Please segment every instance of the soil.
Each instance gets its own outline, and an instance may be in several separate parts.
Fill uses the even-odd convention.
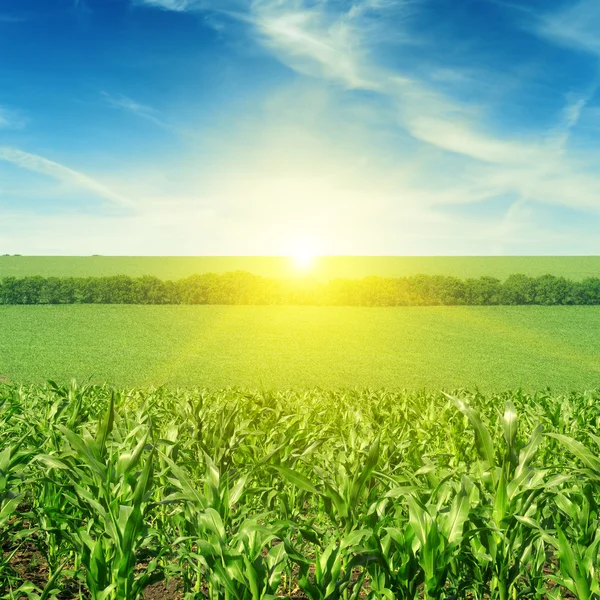
[[[16,553],[8,552],[4,552],[5,559],[12,554],[9,564],[21,582],[30,582],[42,590],[48,581],[49,575],[48,565],[44,556],[39,551],[33,543],[25,543]],[[58,597],[61,600],[70,600],[82,598],[79,582],[64,576],[61,582],[62,590]],[[28,600],[24,597],[17,600]]]
[[[19,550],[12,555],[9,564],[20,580],[32,583],[42,590],[48,579],[49,572],[46,560],[33,543],[29,542],[22,545]],[[181,579],[171,578],[168,583],[158,582],[148,587],[144,593],[144,600],[181,600],[183,596]],[[57,598],[61,600],[72,600],[86,598],[87,594],[82,590],[78,581],[65,577],[61,583],[62,589]],[[302,600],[308,597],[295,586],[285,597],[295,600]],[[548,564],[545,570],[547,573],[556,572],[556,562],[553,556],[551,560],[552,565]],[[576,600],[576,597],[565,591],[564,600],[572,599]],[[361,592],[361,599],[367,596],[368,582],[363,595]],[[4,551],[5,558],[9,557],[12,552]],[[353,576],[354,581],[358,576],[358,571]],[[16,600],[28,600],[24,596]]]
[[[144,593],[144,600],[178,600],[182,598],[181,584],[180,580],[174,578],[169,581],[168,586],[163,582],[159,582],[152,585],[147,588]]]

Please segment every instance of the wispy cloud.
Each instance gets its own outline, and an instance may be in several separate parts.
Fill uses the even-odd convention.
[[[483,2],[496,5],[503,8],[507,8],[512,10],[517,11],[531,15],[536,15],[536,11],[535,8],[529,6],[525,6],[509,0],[480,0]]]
[[[544,15],[536,22],[535,30],[540,34],[556,43],[584,50],[594,54],[600,55],[600,3],[596,0],[580,0],[572,3],[568,3],[566,8],[559,11]]]
[[[105,102],[111,107],[127,111],[160,127],[170,129],[170,126],[165,121],[161,119],[157,110],[151,107],[138,102],[124,95],[114,95],[106,92],[102,92],[102,96]]]
[[[11,126],[11,122],[5,110],[1,106],[0,109],[0,129],[9,127]]]
[[[515,192],[524,197],[546,202],[599,210],[600,178],[581,169],[571,157],[565,155],[565,149],[571,132],[576,126],[587,103],[595,91],[595,87],[586,95],[569,97],[556,125],[536,138],[524,139],[501,136],[492,132],[481,119],[481,110],[464,105],[433,90],[424,83],[378,65],[369,54],[369,46],[377,40],[377,31],[361,28],[361,19],[356,17],[373,8],[369,2],[357,2],[347,11],[331,15],[322,4],[318,9],[302,2],[286,3],[267,0],[253,4],[256,26],[264,42],[282,62],[306,72],[356,88],[376,91],[396,103],[398,111],[398,124],[419,140],[444,150],[462,155],[483,165],[494,165],[494,170],[467,165],[483,182],[487,181],[496,192]],[[585,0],[564,18],[569,31],[581,33],[581,27],[600,18],[600,4]],[[599,27],[593,29],[600,51]],[[371,37],[364,38],[367,30]]]
[[[26,123],[26,119],[17,111],[0,106],[0,129],[20,129],[24,127]]]
[[[492,110],[506,107],[494,94],[507,99],[509,72],[497,77],[490,66],[473,60],[445,60],[430,33],[415,30],[431,20],[425,0],[127,0],[135,6],[199,16],[207,25],[223,27],[222,43],[230,31],[250,38],[210,49],[226,66],[231,59],[242,65],[249,56],[231,55],[242,46],[252,46],[252,69],[259,60],[272,67],[256,47],[303,77],[279,77],[283,69],[274,69],[257,84],[228,79],[237,99],[251,88],[252,102],[210,105],[211,118],[192,122],[194,110],[169,114],[167,102],[159,111],[144,99],[151,97],[133,82],[124,88],[118,80],[102,84],[109,90],[96,97],[105,107],[181,135],[177,119],[184,113],[190,131],[173,152],[149,149],[142,163],[123,160],[114,152],[110,178],[99,180],[48,159],[9,147],[0,148],[0,160],[63,182],[51,191],[105,198],[118,205],[133,206],[132,197],[145,199],[121,219],[108,214],[85,215],[83,210],[64,220],[81,228],[69,251],[106,251],[98,223],[117,241],[127,230],[136,232],[114,246],[120,253],[148,251],[171,253],[280,253],[297,234],[321,240],[323,253],[435,254],[515,251],[554,252],[567,245],[568,225],[537,223],[540,213],[562,215],[566,208],[589,215],[600,210],[600,177],[592,168],[594,148],[584,157],[576,151],[579,133],[592,111],[594,87],[588,91],[560,89],[550,103],[543,97],[544,119],[532,119],[523,128],[498,125]],[[592,40],[574,42],[575,35],[591,36],[587,23],[576,10],[593,10],[595,4],[582,0],[561,14],[545,18],[499,0],[500,9],[520,21],[536,22],[546,39],[595,52]],[[31,210],[29,216],[3,214],[0,226],[18,243],[8,223],[28,222],[32,233],[48,227],[42,216]],[[589,252],[598,245],[593,236],[582,237],[568,246]],[[34,207],[41,179],[26,175],[36,189],[27,191]],[[11,203],[9,184],[3,181],[5,205]],[[541,95],[527,97],[532,114]],[[457,40],[457,57],[470,41]],[[33,239],[31,247],[40,250],[45,238]],[[52,232],[54,248],[60,251],[62,240]],[[3,166],[12,177],[19,171]]]
[[[369,89],[376,90],[381,86],[364,67],[365,59],[365,50],[359,24],[366,5],[358,3],[342,14],[329,14],[327,10],[308,10],[300,2],[284,3],[272,0],[253,3],[248,19],[254,26],[259,39],[285,64],[305,74],[333,79],[351,88]]]
[[[102,183],[87,175],[58,163],[37,155],[28,153],[12,147],[0,146],[0,160],[10,163],[18,167],[50,177],[61,182],[87,190],[95,195],[123,206],[134,206],[134,202],[129,198],[115,192]]]
[[[469,195],[474,202],[493,194],[515,194],[522,199],[595,211],[600,210],[600,178],[567,152],[568,141],[593,93],[566,97],[564,109],[554,125],[527,138],[496,133],[485,121],[481,107],[464,104],[437,91],[424,81],[381,65],[373,52],[380,40],[390,40],[390,28],[406,30],[398,36],[397,52],[401,54],[411,37],[408,17],[420,4],[414,1],[357,0],[351,4],[302,0],[253,0],[245,4],[247,10],[230,10],[229,14],[248,24],[256,40],[271,52],[279,61],[300,73],[351,89],[375,92],[395,106],[397,127],[408,132],[418,141],[447,152],[464,157],[463,171],[482,193]],[[577,43],[600,50],[600,4],[595,0],[583,0],[574,7],[545,21],[546,32],[566,40],[580,38]],[[177,10],[222,10],[226,7],[207,0],[201,4],[184,3]],[[382,18],[388,11],[406,11],[407,20]],[[429,194],[430,201],[436,203],[435,194]],[[438,193],[443,200],[444,192],[440,189]],[[167,8],[168,2],[162,1],[162,7]]]
[[[562,112],[562,117],[554,128],[549,131],[547,137],[549,146],[554,148],[561,155],[565,153],[572,132],[578,125],[586,108],[598,89],[598,85],[594,85],[590,91],[582,95],[571,93],[567,95],[566,102]]]
[[[194,0],[134,0],[134,4],[140,6],[146,6],[158,8],[166,10],[181,12],[187,10],[195,5],[199,5],[199,2]]]

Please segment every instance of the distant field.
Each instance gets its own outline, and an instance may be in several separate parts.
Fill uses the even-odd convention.
[[[372,275],[385,276],[404,276],[416,274],[451,275],[463,278],[490,275],[504,280],[509,274],[520,273],[532,276],[551,274],[577,280],[590,276],[600,276],[600,256],[587,257],[320,257],[306,273],[324,281],[335,277],[356,278]],[[97,276],[123,274],[134,276],[149,274],[164,279],[179,279],[195,273],[213,272],[218,273],[237,270],[244,270],[267,277],[287,277],[302,274],[288,257],[71,257],[10,257],[0,257],[0,277],[11,275],[17,276],[32,275],[55,276]]]
[[[388,308],[322,307],[124,306],[78,305],[70,306],[0,306],[0,377],[22,382],[39,382],[48,378],[105,381],[122,386],[160,384],[215,387],[240,386],[270,389],[320,387],[375,387],[445,389],[467,387],[495,391],[511,388],[569,390],[600,388],[600,307],[414,307]]]

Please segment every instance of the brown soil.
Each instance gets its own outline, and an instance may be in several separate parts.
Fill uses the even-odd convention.
[[[172,578],[166,586],[164,582],[159,582],[152,585],[147,588],[144,593],[144,600],[178,600],[182,598],[181,583],[178,579]]]
[[[48,567],[42,554],[31,544],[27,544],[20,550],[15,553],[10,562],[11,567],[22,580],[31,582],[38,587],[43,587],[46,583],[48,579]]]
[[[22,582],[29,582],[41,589],[48,583],[49,573],[48,565],[45,558],[32,543],[26,543],[21,546],[18,551],[13,554],[9,564],[15,573]],[[62,590],[58,597],[61,600],[67,600],[78,599],[82,597],[79,584],[75,581],[67,577],[63,577],[61,582]],[[11,552],[4,552],[5,559],[13,553]],[[17,600],[28,600],[24,597]]]
[[[32,583],[42,590],[48,580],[49,571],[45,558],[32,543],[28,543],[22,545],[12,557],[9,564],[20,580]],[[181,580],[177,578],[171,578],[168,583],[162,582],[155,583],[147,588],[144,593],[144,600],[180,600],[183,596]],[[58,600],[73,600],[87,597],[84,591],[80,589],[79,582],[66,577],[61,580],[62,591],[58,596]],[[303,600],[307,598],[305,594],[294,585],[290,589],[284,590],[285,597],[294,600]],[[545,569],[546,573],[556,572],[556,560],[552,556],[551,561]],[[368,592],[368,582],[363,582],[364,591],[360,597],[365,598]],[[564,600],[571,599],[576,600],[576,598],[564,590]],[[353,574],[352,580],[356,581],[359,575],[358,571]],[[5,551],[4,555],[6,559],[11,553]],[[27,600],[25,596],[16,600]]]

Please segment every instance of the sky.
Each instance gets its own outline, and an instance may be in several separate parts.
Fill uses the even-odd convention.
[[[0,0],[0,252],[41,255],[282,255],[300,252],[346,255],[405,255],[600,254],[600,0]]]

